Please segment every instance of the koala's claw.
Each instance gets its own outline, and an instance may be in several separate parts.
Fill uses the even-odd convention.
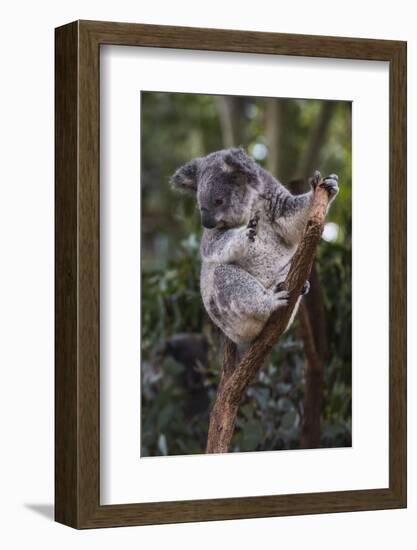
[[[286,290],[284,282],[280,282],[275,286],[274,291],[276,293],[278,293],[282,291]]]
[[[310,290],[310,285],[311,287],[309,280],[305,281],[301,294],[303,296],[307,295],[308,294]]]
[[[322,181],[321,186],[326,189],[326,190],[332,198],[337,194],[339,190],[338,181],[338,177],[335,173],[325,177]],[[319,171],[315,171],[314,176],[310,180],[310,184],[314,190],[319,184],[321,180],[321,174]]]
[[[319,183],[321,179],[321,175],[320,171],[316,170],[313,177],[309,179],[310,185],[311,185],[313,189],[315,189]]]
[[[248,229],[247,234],[249,241],[254,242],[257,234],[257,228],[259,219],[259,215],[256,213],[254,217],[250,220],[247,226]]]
[[[338,176],[335,174],[331,174],[323,179],[323,181],[322,186],[326,189],[328,193],[332,196],[337,194],[339,190],[338,181]]]
[[[246,227],[256,229],[257,225],[258,225],[259,217],[256,215],[251,219]]]
[[[285,289],[285,282],[281,282],[276,285],[276,286],[274,290],[275,294],[279,295],[283,295],[286,293],[288,297],[289,296],[289,292]],[[311,286],[309,281],[307,279],[304,284],[301,292],[301,296],[304,296],[309,293],[310,287]]]
[[[251,228],[250,228],[247,233],[248,240],[251,242],[253,242],[255,241],[256,231],[255,229]]]
[[[277,291],[276,296],[277,304],[279,307],[288,305],[289,301],[290,294],[289,291],[285,290],[282,290],[278,292]]]

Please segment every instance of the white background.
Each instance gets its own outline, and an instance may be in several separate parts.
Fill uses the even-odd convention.
[[[101,388],[101,500],[103,504],[252,496],[324,491],[383,488],[388,486],[388,113],[388,63],[199,52],[108,46],[101,50],[101,185],[100,206],[101,238],[100,242],[101,322],[100,376]],[[140,108],[139,93],[140,89],[295,97],[353,100],[353,158],[353,366],[353,444],[351,448],[176,457],[140,458],[139,397],[140,318],[139,307],[140,236],[139,223],[140,201],[140,154]],[[373,254],[369,255],[369,236],[375,232],[378,227],[378,242],[373,244]],[[374,204],[371,224],[368,204]],[[379,197],[375,198],[375,182],[378,182]]]
[[[219,548],[228,545],[250,548],[263,543],[296,548],[349,549],[371,545],[380,549],[398,548],[415,549],[417,536],[417,380],[415,369],[417,362],[417,296],[414,283],[417,279],[417,193],[415,183],[417,176],[417,111],[417,40],[413,2],[333,2],[300,0],[296,2],[257,1],[246,5],[242,2],[218,0],[200,4],[182,1],[141,3],[122,1],[22,2],[2,3],[0,115],[1,157],[0,233],[1,237],[0,306],[0,349],[3,378],[0,387],[1,450],[0,489],[1,544],[8,549],[31,547],[40,548],[138,548]],[[409,508],[405,510],[179,525],[77,532],[51,522],[53,494],[53,88],[53,27],[78,18],[217,27],[409,40],[409,201],[409,369]]]

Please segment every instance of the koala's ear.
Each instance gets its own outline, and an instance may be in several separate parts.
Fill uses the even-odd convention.
[[[187,163],[178,169],[170,179],[171,184],[176,188],[188,191],[195,192],[197,191],[197,173],[200,159],[194,159]]]
[[[252,185],[256,185],[258,181],[258,168],[256,162],[248,155],[246,153],[243,148],[232,148],[226,152],[224,159],[225,167],[227,171],[238,173],[246,176],[246,183]]]

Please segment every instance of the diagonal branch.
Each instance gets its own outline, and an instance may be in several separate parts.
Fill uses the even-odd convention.
[[[211,413],[207,445],[207,453],[224,453],[228,451],[234,428],[239,405],[247,387],[253,380],[280,336],[285,330],[291,318],[291,314],[302,291],[304,283],[308,279],[317,248],[323,229],[325,217],[328,205],[328,192],[323,188],[321,178],[316,186],[308,220],[303,237],[292,260],[291,267],[285,282],[285,286],[290,292],[289,305],[274,312],[269,319],[261,333],[252,344],[237,366],[233,369],[236,356],[233,346],[226,343],[222,373],[222,377],[215,402]]]

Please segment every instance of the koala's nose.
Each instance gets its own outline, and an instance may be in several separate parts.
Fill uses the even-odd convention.
[[[208,228],[214,228],[216,226],[216,222],[214,218],[207,209],[207,208],[202,207],[204,208],[201,208],[201,219],[203,227]]]

